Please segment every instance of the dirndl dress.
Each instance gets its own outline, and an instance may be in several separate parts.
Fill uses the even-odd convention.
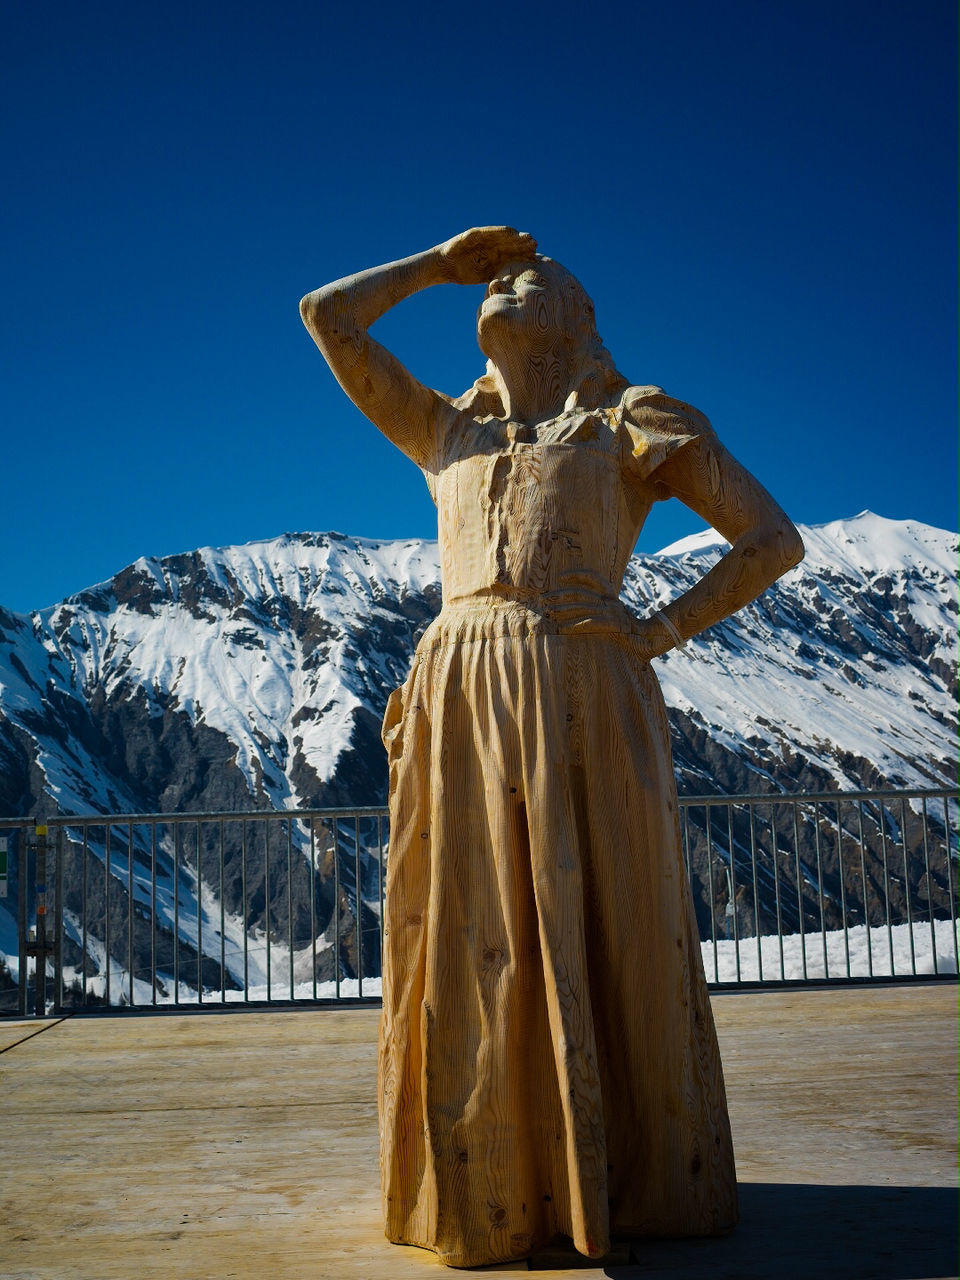
[[[438,507],[444,607],[420,640],[408,679],[388,700],[383,732],[391,775],[379,1077],[382,1191],[387,1238],[432,1249],[447,1265],[472,1266],[524,1257],[560,1232],[591,1258],[609,1252],[611,1236],[720,1234],[736,1223],[736,1176],[721,1066],[682,851],[667,716],[657,679],[633,641],[634,621],[617,597],[643,519],[658,496],[657,468],[672,452],[712,429],[700,413],[650,387],[632,388],[612,407],[571,411],[530,433],[497,419],[456,421],[425,470]]]

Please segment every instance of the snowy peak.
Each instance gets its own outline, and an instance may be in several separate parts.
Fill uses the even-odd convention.
[[[858,515],[817,525],[800,526],[807,552],[806,559],[838,569],[844,568],[861,577],[885,573],[895,569],[924,568],[951,575],[957,570],[958,535],[911,519],[895,520],[864,511]],[[715,530],[707,529],[676,541],[656,553],[656,558],[676,558],[723,549],[729,544]]]
[[[956,575],[958,543],[957,535],[913,520],[891,520],[864,511],[857,517],[808,527],[803,532],[809,555],[815,562],[866,580],[884,575],[907,574],[915,570],[926,576],[940,574],[949,578]]]
[[[668,704],[704,725],[713,740],[743,754],[745,744],[762,741],[767,768],[782,786],[785,781],[783,765],[793,751],[818,764],[823,786],[938,785],[954,777],[957,590],[956,535],[912,521],[892,521],[864,512],[858,517],[800,529],[807,549],[806,560],[744,611],[693,641],[689,660],[670,654],[663,664],[663,685]],[[658,558],[671,567],[667,575],[677,586],[692,572],[702,573],[726,546],[714,533],[676,543]],[[656,571],[645,568],[648,582]]]
[[[0,812],[109,810],[220,809],[382,801],[386,778],[378,727],[388,692],[405,678],[416,638],[441,605],[437,544],[415,540],[382,542],[336,534],[306,533],[134,562],[111,579],[30,617],[0,610],[0,752],[4,765]],[[895,521],[867,513],[802,530],[808,557],[753,605],[657,663],[671,715],[679,779],[688,792],[936,782],[952,777],[955,748],[956,535],[911,520]],[[639,615],[651,611],[691,586],[727,546],[715,532],[707,531],[630,562],[623,598]]]

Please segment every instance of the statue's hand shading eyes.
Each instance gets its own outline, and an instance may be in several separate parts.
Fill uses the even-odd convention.
[[[536,243],[532,236],[509,227],[481,227],[463,232],[440,245],[439,250],[447,278],[452,282],[462,284],[485,283],[492,279],[503,264],[509,261],[532,259],[536,251]]]

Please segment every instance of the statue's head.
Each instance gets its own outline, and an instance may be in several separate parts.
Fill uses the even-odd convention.
[[[630,384],[618,373],[597,332],[593,304],[579,281],[561,264],[541,254],[529,259],[505,263],[490,283],[477,315],[477,342],[488,359],[487,372],[455,404],[476,416],[502,413],[494,369],[505,357],[520,354],[531,360],[559,345],[569,377],[567,408],[599,406]]]
[[[583,342],[595,329],[593,305],[583,288],[572,274],[552,259],[537,254],[533,259],[505,263],[490,283],[477,315],[478,343],[486,355],[495,361],[500,343],[527,348],[533,353],[561,338],[571,348]]]

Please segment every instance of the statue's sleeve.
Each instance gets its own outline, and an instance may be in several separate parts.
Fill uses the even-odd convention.
[[[431,442],[431,449],[426,459],[419,464],[432,500],[435,506],[437,502],[437,486],[440,472],[444,464],[441,454],[441,446],[447,443],[445,437],[441,436],[439,440],[435,436]]]
[[[431,434],[425,444],[425,452],[422,458],[415,459],[424,477],[432,500],[437,504],[437,488],[440,472],[464,451],[466,440],[471,430],[476,430],[476,423],[466,415],[458,411],[447,396],[437,391],[438,399],[446,404],[436,416]]]
[[[715,438],[713,429],[705,416],[692,406],[669,396],[659,386],[631,387],[625,394],[622,403],[622,459],[624,472],[628,481],[656,485],[655,473],[658,467],[678,449],[699,438]]]

